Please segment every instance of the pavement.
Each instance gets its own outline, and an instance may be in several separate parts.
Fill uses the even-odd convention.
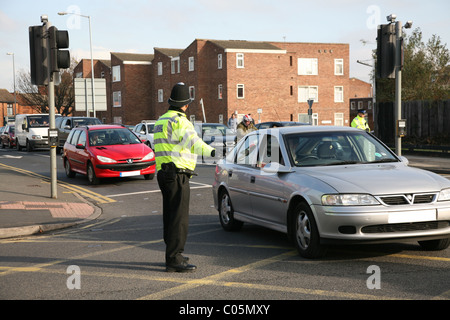
[[[0,239],[33,235],[71,227],[97,219],[102,213],[99,207],[84,198],[77,192],[65,187],[58,183],[56,191],[56,199],[51,197],[51,186],[48,178],[31,172],[0,164]],[[450,157],[432,157],[405,155],[411,167],[417,167],[441,174],[450,179]]]

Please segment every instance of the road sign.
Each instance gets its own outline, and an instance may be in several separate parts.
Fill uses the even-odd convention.
[[[75,111],[86,111],[86,107],[89,111],[93,111],[92,102],[92,79],[82,78],[74,78],[75,98]],[[106,79],[94,79],[95,99],[95,111],[107,111]]]

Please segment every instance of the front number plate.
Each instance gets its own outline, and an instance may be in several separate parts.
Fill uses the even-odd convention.
[[[140,171],[130,171],[126,172],[122,172],[120,173],[120,177],[122,177],[137,176],[141,174]]]
[[[415,211],[393,212],[389,213],[388,223],[405,223],[412,222],[431,221],[435,221],[436,219],[436,210],[432,209],[430,210]]]

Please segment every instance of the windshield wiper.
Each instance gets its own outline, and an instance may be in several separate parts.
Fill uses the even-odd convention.
[[[384,158],[386,159],[375,160],[377,161],[366,162],[369,163],[379,163],[394,162],[398,162],[398,160],[396,159]]]
[[[323,164],[323,166],[340,165],[349,164],[356,164],[361,162],[355,161],[339,161],[337,162],[330,163],[326,164]]]

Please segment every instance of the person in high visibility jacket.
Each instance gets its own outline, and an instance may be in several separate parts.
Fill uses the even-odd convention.
[[[191,101],[188,88],[184,83],[177,83],[173,88],[168,102],[170,106],[168,111],[159,118],[155,124],[154,143],[158,184],[161,190],[163,198],[163,213],[164,239],[166,246],[166,272],[192,272],[196,270],[196,266],[188,263],[189,259],[182,255],[187,238],[188,226],[190,191],[189,180],[194,174],[197,159],[197,155],[210,156],[215,157],[215,149],[206,144],[197,134],[192,123],[187,118],[185,113]]]
[[[366,114],[367,114],[366,110],[360,109],[358,112],[357,116],[355,117],[351,123],[351,125],[352,127],[367,131],[368,132],[370,132],[370,129],[367,121],[365,118]]]

